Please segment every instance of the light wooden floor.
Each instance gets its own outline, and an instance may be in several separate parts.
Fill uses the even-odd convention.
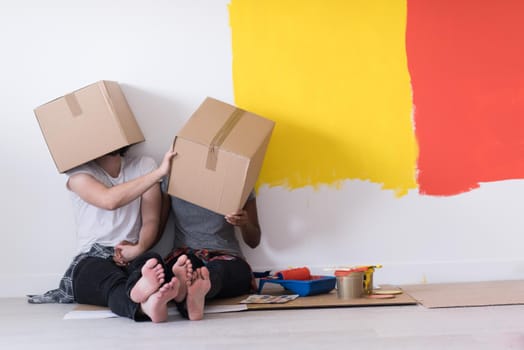
[[[10,350],[19,349],[89,349],[94,350],[167,349],[171,350],[210,349],[366,349],[421,349],[425,350],[472,349],[479,350],[524,349],[524,305],[435,309],[427,309],[420,305],[402,306],[368,307],[267,311],[247,311],[206,315],[204,320],[196,322],[187,321],[175,316],[164,324],[136,323],[128,319],[118,318],[95,320],[63,320],[63,316],[72,309],[73,305],[48,304],[44,305],[30,305],[22,298],[0,298],[0,349]]]

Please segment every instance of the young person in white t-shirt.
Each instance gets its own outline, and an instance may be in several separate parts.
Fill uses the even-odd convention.
[[[171,268],[167,271],[160,255],[148,251],[158,239],[162,206],[159,180],[170,172],[170,165],[175,153],[169,150],[158,168],[152,158],[125,156],[126,148],[106,155],[78,167],[68,172],[67,188],[71,192],[78,233],[78,253],[62,279],[59,288],[40,295],[29,295],[29,303],[70,302],[107,306],[116,314],[139,321],[146,320],[161,322],[168,320],[167,303],[171,300],[180,301],[190,299],[193,313],[203,316],[204,297],[209,288],[209,275],[205,269],[193,269],[188,256],[181,256]]]

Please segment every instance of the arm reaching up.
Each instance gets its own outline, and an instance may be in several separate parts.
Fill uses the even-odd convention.
[[[131,202],[139,197],[154,185],[158,183],[161,178],[169,173],[171,166],[171,162],[176,153],[170,150],[164,156],[162,163],[158,168],[149,173],[127,182],[112,187],[108,187],[94,178],[93,176],[83,173],[75,174],[70,177],[67,183],[68,188],[79,195],[86,202],[97,207],[108,210],[113,210],[121,207]],[[115,162],[109,157],[120,157],[118,156],[106,155],[96,160],[99,165],[110,174],[111,164],[108,162]],[[118,170],[120,166],[118,163]]]

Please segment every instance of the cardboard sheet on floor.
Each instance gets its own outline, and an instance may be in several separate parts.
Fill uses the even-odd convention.
[[[329,293],[297,298],[297,299],[281,304],[241,304],[240,301],[246,298],[248,295],[232,298],[212,300],[206,304],[205,314],[242,311],[249,310],[264,310],[287,309],[314,308],[353,307],[368,306],[409,305],[414,305],[418,302],[411,296],[403,290],[402,294],[395,295],[395,297],[390,299],[370,299],[366,298],[348,299],[338,299],[335,289]],[[107,308],[103,307],[79,304],[63,317],[66,319],[93,319],[119,317]],[[285,294],[285,292],[277,286],[268,287],[264,289],[264,294],[272,294],[274,295]],[[173,306],[168,309],[170,316],[179,314],[176,308]],[[400,288],[392,286],[381,286],[385,290],[394,290]]]
[[[524,304],[524,280],[511,280],[509,281],[466,282],[456,283],[426,284],[412,285],[405,285],[401,288],[416,299],[419,303],[428,308],[462,307],[473,306],[504,305]]]
[[[407,293],[403,292],[390,299],[370,299],[366,298],[346,299],[338,299],[335,289],[329,293],[302,297],[296,299],[282,304],[246,304],[248,310],[263,310],[313,308],[353,307],[368,306],[406,305],[412,305],[417,304],[416,300]],[[245,296],[234,298],[213,300],[207,305],[230,305],[235,304],[246,298]],[[277,294],[273,288],[270,292],[264,290],[264,294]],[[382,289],[398,289],[398,288],[390,286],[382,286]]]

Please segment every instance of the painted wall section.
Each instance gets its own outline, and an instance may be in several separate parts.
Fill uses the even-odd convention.
[[[315,187],[322,184],[336,185],[346,179],[360,179],[382,184],[382,188],[392,190],[399,196],[416,187],[416,161],[418,153],[412,122],[412,101],[405,46],[406,2],[402,0],[322,1],[286,0],[232,0],[229,7],[232,32],[233,72],[235,103],[240,107],[277,121],[276,126],[259,180],[259,185],[282,186],[292,189],[310,185]]]
[[[422,194],[435,195],[452,195],[468,191],[479,186],[479,182],[485,182],[524,177],[524,59],[523,22],[524,2],[516,0],[487,1],[469,0],[417,0],[408,2],[407,31],[407,53],[413,88],[414,116],[420,151],[418,163],[419,172],[418,176],[419,190]]]

